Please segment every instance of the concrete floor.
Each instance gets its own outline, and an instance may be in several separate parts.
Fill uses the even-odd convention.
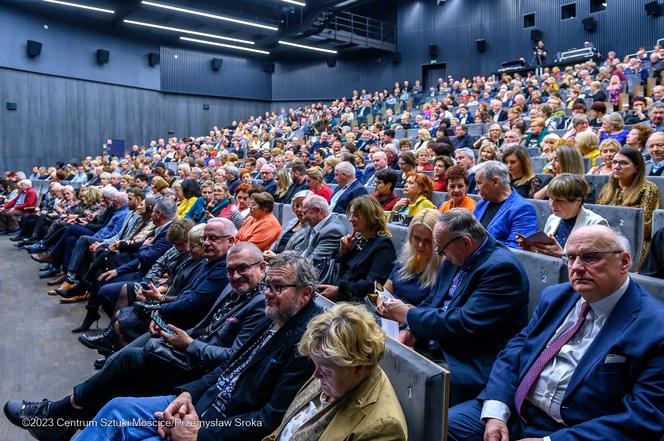
[[[10,399],[21,399],[38,401],[44,398],[58,399],[71,392],[72,386],[82,381],[95,372],[92,363],[98,357],[97,353],[81,345],[70,331],[81,323],[85,315],[84,303],[65,305],[59,303],[59,297],[48,296],[46,281],[38,279],[38,268],[44,266],[31,260],[26,252],[15,248],[6,236],[0,236],[0,332],[3,336],[0,340],[0,406]],[[0,417],[0,441],[20,441],[33,439],[27,432],[13,426],[2,413]],[[104,318],[98,323],[101,328],[109,321]]]

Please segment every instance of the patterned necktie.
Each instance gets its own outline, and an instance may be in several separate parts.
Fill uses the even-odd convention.
[[[555,356],[561,349],[565,345],[570,341],[583,325],[590,308],[589,303],[584,302],[581,307],[578,320],[574,326],[562,334],[545,349],[536,360],[527,372],[519,385],[515,394],[515,402],[516,410],[520,417],[525,420],[521,414],[521,409],[528,394],[536,382],[544,368]]]

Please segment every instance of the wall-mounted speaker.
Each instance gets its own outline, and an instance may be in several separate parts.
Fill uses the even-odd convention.
[[[218,58],[212,58],[211,62],[211,66],[213,71],[220,71],[222,66],[223,60],[224,59]]]
[[[584,30],[588,32],[592,32],[596,30],[597,24],[596,20],[592,17],[590,17],[583,19],[582,22]]]
[[[274,62],[268,61],[267,61],[263,63],[263,70],[268,73],[274,73],[275,69],[275,65]]]
[[[481,52],[485,52],[487,47],[486,44],[486,40],[484,39],[477,39],[476,42],[477,51]]]
[[[335,67],[336,65],[336,58],[332,57],[328,57],[327,59],[327,63],[328,67]]]
[[[148,56],[148,61],[150,66],[153,67],[159,64],[160,62],[160,54],[158,53],[149,53]]]
[[[42,47],[42,43],[37,41],[29,40],[27,40],[27,55],[32,58],[37,57],[41,54]]]
[[[397,64],[401,62],[401,53],[397,51],[398,52],[393,52],[392,57],[392,59],[393,63]]]
[[[105,64],[109,63],[110,59],[110,52],[107,50],[102,49],[98,49],[96,52],[96,57],[98,65],[99,64]]]
[[[13,111],[17,110],[17,103],[13,102],[7,102],[6,104],[7,110],[9,110]]]
[[[531,40],[536,42],[537,41],[541,40],[543,37],[543,33],[541,30],[537,29],[533,29],[532,31],[531,29]]]
[[[210,109],[210,105],[208,104],[203,104],[203,108],[204,110],[208,110]]]
[[[650,15],[654,17],[657,17],[662,15],[662,8],[660,4],[656,1],[652,1],[652,2],[647,3],[644,5],[647,15]]]
[[[438,46],[435,44],[431,44],[433,45],[429,45],[428,48],[429,54],[431,58],[436,58],[438,55]]]

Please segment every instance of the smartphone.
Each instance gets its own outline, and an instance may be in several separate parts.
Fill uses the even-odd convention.
[[[147,282],[144,281],[140,283],[140,287],[144,289],[149,290],[150,288],[150,284]]]
[[[153,311],[151,315],[152,320],[165,332],[170,335],[174,335],[174,331],[170,330],[167,326],[166,322],[162,319],[157,311]]]

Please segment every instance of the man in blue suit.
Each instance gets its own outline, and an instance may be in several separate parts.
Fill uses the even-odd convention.
[[[487,386],[477,399],[450,408],[448,440],[489,440],[504,441],[523,438],[550,441],[583,440],[660,440],[664,429],[664,332],[661,325],[664,321],[664,307],[627,276],[632,260],[628,241],[618,233],[605,226],[595,225],[577,229],[569,237],[565,250],[570,282],[546,288],[528,326],[510,341],[494,363]]]
[[[527,312],[529,285],[526,272],[509,249],[492,238],[470,212],[464,209],[453,209],[441,215],[434,227],[433,235],[436,253],[446,258],[439,271],[436,284],[427,299],[416,307],[410,307],[394,299],[380,305],[379,310],[385,316],[409,326],[399,334],[402,342],[417,349],[434,361],[444,365],[451,370],[451,404],[458,403],[475,397],[484,387],[496,357],[510,339],[518,333],[527,322]]]
[[[516,239],[516,234],[528,236],[537,231],[537,217],[534,207],[510,187],[510,175],[505,165],[497,161],[488,161],[477,165],[472,169],[475,174],[476,188],[482,199],[475,208],[474,215],[495,239],[506,246],[519,249]]]
[[[360,181],[355,178],[355,169],[351,163],[345,161],[338,164],[335,168],[335,178],[338,184],[334,191],[330,201],[330,207],[334,213],[345,213],[348,206],[354,198],[368,194],[367,190]]]

